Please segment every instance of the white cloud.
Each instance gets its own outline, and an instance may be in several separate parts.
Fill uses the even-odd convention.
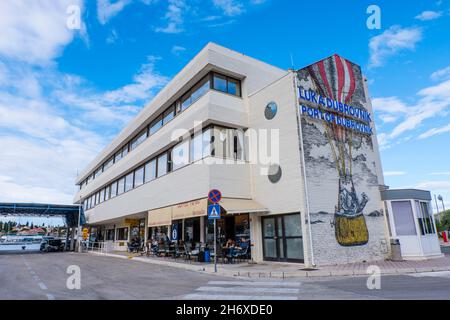
[[[416,16],[415,19],[417,19],[423,21],[433,20],[438,18],[442,16],[442,12],[430,11],[423,11],[423,12]]]
[[[450,171],[448,172],[438,172],[430,173],[430,175],[450,175]]]
[[[432,73],[430,77],[432,81],[445,80],[450,79],[450,66],[445,68],[444,68]]]
[[[171,52],[173,54],[178,56],[179,55],[187,49],[181,46],[176,45],[172,47]]]
[[[168,7],[167,12],[164,17],[168,24],[164,27],[159,27],[155,29],[156,32],[169,33],[180,33],[184,31],[183,26],[184,20],[183,15],[183,11],[187,11],[187,5],[184,0],[169,0],[169,4]]]
[[[109,20],[121,12],[125,7],[131,3],[131,0],[118,0],[114,2],[112,2],[109,0],[97,0],[97,16],[99,21],[102,25],[106,24]]]
[[[450,124],[443,127],[437,128],[433,128],[420,135],[419,134],[419,139],[422,139],[430,137],[436,135],[448,132],[450,132]]]
[[[437,190],[435,189],[444,190],[450,190],[450,181],[448,180],[444,180],[446,181],[428,181],[422,182],[415,186],[419,189],[432,190]]]
[[[403,28],[399,26],[393,26],[381,34],[371,38],[369,43],[370,59],[370,67],[378,67],[384,64],[387,59],[392,56],[403,50],[413,50],[418,42],[422,40],[422,30],[419,28]]]
[[[56,57],[60,55],[64,46],[71,42],[74,36],[74,31],[69,29],[66,24],[69,16],[66,11],[70,5],[78,5],[82,10],[83,6],[83,0],[61,0],[57,1],[39,0],[28,1],[26,0],[20,0],[8,1],[4,0],[0,2],[0,28],[1,32],[0,41],[0,55],[17,60],[38,64],[44,64],[49,62]]]
[[[239,15],[245,12],[244,5],[240,1],[236,0],[213,0],[213,4],[218,8],[222,10],[223,10],[224,14],[228,16],[234,16]]]
[[[407,173],[403,171],[386,171],[383,173],[385,177],[395,176],[399,176],[406,175]]]

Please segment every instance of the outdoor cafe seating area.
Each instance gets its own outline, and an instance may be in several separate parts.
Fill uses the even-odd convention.
[[[179,259],[188,262],[194,262],[210,263],[214,262],[214,248],[213,243],[207,244],[196,242],[170,241],[169,239],[157,241],[151,240],[144,243],[138,238],[134,238],[127,244],[129,253],[137,253],[143,256],[152,257]],[[243,239],[236,241],[229,239],[226,243],[217,243],[217,263],[235,263],[244,262],[250,260],[251,254],[250,250],[251,246],[250,241]]]

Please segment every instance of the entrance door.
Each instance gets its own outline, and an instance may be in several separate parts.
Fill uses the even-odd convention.
[[[304,262],[303,251],[303,247],[300,218],[300,214],[296,214],[282,215],[264,218],[262,219],[263,229],[263,250],[264,260],[296,262]]]

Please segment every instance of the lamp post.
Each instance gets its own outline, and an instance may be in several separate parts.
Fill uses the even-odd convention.
[[[436,207],[436,211],[439,222],[441,222],[441,215],[439,211],[437,199],[436,194],[434,194],[435,201]]]
[[[445,210],[444,200],[443,202],[443,197],[440,195],[438,195],[438,199],[442,202],[443,211],[445,212],[446,208]]]

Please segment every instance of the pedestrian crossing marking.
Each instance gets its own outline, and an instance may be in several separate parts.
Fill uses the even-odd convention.
[[[227,281],[220,280],[218,281],[210,281],[205,285],[199,287],[192,292],[184,296],[183,299],[196,300],[298,300],[297,296],[300,292],[300,288],[301,282],[295,281],[286,282],[282,281],[237,281],[233,280]]]

